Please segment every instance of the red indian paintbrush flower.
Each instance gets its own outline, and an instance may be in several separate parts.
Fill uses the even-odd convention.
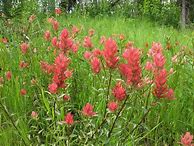
[[[133,73],[131,68],[130,68],[128,64],[120,64],[119,67],[119,69],[121,73],[129,85],[131,82]]]
[[[56,8],[55,10],[55,14],[60,15],[62,12],[60,8]]]
[[[72,49],[72,47],[74,43],[72,39],[70,38],[69,37],[66,41],[67,50],[68,49]]]
[[[161,98],[166,98],[170,100],[174,100],[175,99],[174,92],[172,89],[168,89],[167,82],[167,71],[164,69],[160,70],[156,70],[154,76],[154,82],[155,86],[154,87],[154,92],[153,92],[156,97]]]
[[[119,67],[119,69],[122,75],[123,75],[129,85],[131,83],[132,73],[133,75],[132,70],[128,65],[129,64],[120,64]]]
[[[168,89],[167,93],[166,98],[170,100],[174,100],[175,99],[174,90],[172,89]]]
[[[161,44],[159,43],[157,43],[153,42],[152,47],[149,51],[148,55],[153,57],[154,56],[159,53],[163,53],[162,52],[163,49]]]
[[[95,32],[95,30],[94,29],[89,29],[88,33],[91,38],[94,34]]]
[[[87,51],[85,52],[84,53],[84,57],[87,61],[88,60],[91,58],[92,54],[91,52]]]
[[[106,42],[106,37],[104,36],[103,35],[100,39],[100,44],[104,44],[105,40]]]
[[[100,72],[101,68],[100,61],[97,57],[94,57],[92,58],[90,64],[91,62],[92,71],[96,74]]]
[[[52,81],[51,85],[50,83],[48,87],[48,88],[51,94],[52,92],[52,94],[56,93],[59,88],[65,88],[66,86],[65,81],[66,79],[71,77],[72,75],[72,71],[68,70],[68,66],[70,62],[69,58],[68,58],[62,53],[60,53],[55,59],[55,60],[54,64],[51,65],[46,62],[41,61],[41,66],[44,72],[45,71],[46,73],[53,74]]]
[[[51,35],[49,30],[45,31],[44,35],[44,39],[47,41],[51,40],[50,39],[50,37]]]
[[[78,44],[74,43],[71,47],[71,49],[73,53],[77,53],[79,46]]]
[[[154,70],[153,69],[153,64],[151,62],[147,61],[145,66],[145,70],[150,71]]]
[[[126,92],[125,88],[121,85],[121,82],[117,82],[115,87],[113,88],[112,92],[114,96],[117,100],[122,101],[126,96]]]
[[[89,103],[88,103],[83,107],[82,111],[83,115],[90,117],[95,115],[96,114],[93,110],[93,106]]]
[[[36,14],[35,16],[34,14],[29,17],[29,22],[32,23],[36,18]]]
[[[67,114],[64,119],[65,123],[68,125],[72,125],[74,122],[73,116],[70,112],[68,113]]]
[[[119,37],[119,38],[121,41],[125,39],[125,38],[124,34],[120,34]]]
[[[93,48],[93,43],[92,45],[91,38],[87,36],[84,38],[84,41],[83,46],[86,48]]]
[[[175,98],[174,92],[173,89],[169,89],[167,83],[167,79],[168,75],[166,69],[164,67],[166,60],[163,54],[162,53],[163,48],[162,47],[160,43],[154,43],[153,42],[152,47],[149,51],[148,55],[152,57],[153,61],[153,63],[149,62],[147,62],[145,69],[148,70],[152,70],[154,74],[154,87],[153,94],[158,98],[165,98],[170,100],[174,100]],[[172,73],[172,70],[171,71]]]
[[[70,96],[66,95],[63,96],[64,101],[66,101],[70,100]]]
[[[78,33],[80,30],[75,26],[73,26],[72,29],[72,34],[74,34],[74,35]]]
[[[61,68],[66,69],[69,63],[69,59],[61,53],[61,54],[58,55],[55,60],[55,64],[56,66]]]
[[[76,47],[73,45],[75,45],[72,39],[72,38],[69,37],[69,33],[67,29],[63,29],[63,31],[62,31],[60,36],[59,47],[63,53],[65,53],[69,50],[74,48],[71,47]]]
[[[67,69],[64,73],[66,78],[70,78],[72,75],[72,71],[68,70]]]
[[[28,67],[29,64],[24,61],[20,61],[19,66],[20,70],[21,69]]]
[[[9,43],[8,42],[8,39],[6,38],[2,38],[2,42],[5,44]]]
[[[162,53],[158,53],[153,56],[154,66],[157,68],[163,68],[166,61],[165,58]]]
[[[115,102],[109,102],[107,106],[108,106],[108,109],[112,112],[116,112],[114,111],[118,108],[118,104]]]
[[[166,93],[167,93],[168,90],[166,82],[167,80],[167,71],[164,69],[156,71],[155,72],[154,78],[155,80],[154,79],[155,86],[154,91],[154,95],[159,98],[164,98]]]
[[[54,66],[47,63],[47,62],[42,61],[40,62],[41,68],[45,73],[51,74],[53,72],[54,68]]]
[[[181,144],[184,146],[193,146],[192,142],[193,138],[193,135],[190,134],[190,132],[186,132],[185,135],[184,134],[181,138]]]
[[[53,71],[54,73],[53,78],[53,82],[57,84],[58,86],[59,87],[64,88],[65,86],[64,82],[67,78],[68,75],[64,73],[67,71],[67,67],[68,67],[70,60],[69,62],[69,58],[68,58],[62,54],[60,54],[56,57],[55,62],[54,71]]]
[[[123,54],[123,58],[127,60],[127,64],[121,64],[120,66],[120,70],[123,76],[127,79],[127,83],[129,84],[131,83],[133,85],[137,86],[141,81],[141,75],[140,58],[140,54],[139,49],[138,49],[131,47],[127,49],[126,49]]]
[[[52,23],[53,28],[56,32],[58,30],[59,26],[59,22],[55,20],[53,20]]]
[[[20,91],[20,95],[22,95],[23,96],[27,94],[27,91],[25,89],[21,89]]]
[[[60,35],[60,40],[63,41],[64,41],[68,38],[69,34],[68,30],[67,29],[63,29]]]
[[[57,37],[53,37],[52,39],[52,43],[53,47],[59,48],[57,47],[59,47]]]
[[[54,20],[54,18],[50,17],[52,18],[49,18],[47,19],[48,23],[52,24],[52,23]]]
[[[38,117],[38,113],[34,111],[32,111],[31,115],[32,119],[37,119]]]
[[[126,46],[125,44],[126,48],[130,48],[133,47],[134,43],[130,41],[128,42],[127,42]]]
[[[93,56],[94,56],[98,57],[102,55],[102,51],[101,50],[96,48],[96,50],[95,48],[92,52]]]
[[[22,53],[25,54],[27,53],[29,46],[30,45],[26,43],[22,43],[20,46]]]
[[[127,60],[128,64],[131,66],[138,66],[140,61],[140,53],[139,49],[138,49],[131,47],[129,48],[128,48],[124,51],[123,56],[123,58]]]
[[[56,83],[51,83],[53,84],[49,84],[48,89],[49,87],[49,92],[53,94],[54,94],[58,91],[57,90],[58,87]]]
[[[106,62],[107,67],[111,68],[115,68],[116,67],[119,60],[119,57],[117,55],[117,50],[118,52],[117,47],[116,41],[112,40],[114,39],[109,38],[109,39],[105,41],[103,53],[104,58]]]
[[[12,75],[11,71],[7,71],[9,72],[6,72],[6,78],[7,80],[11,80],[12,76]]]

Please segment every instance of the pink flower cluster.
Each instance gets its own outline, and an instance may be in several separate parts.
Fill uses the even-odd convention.
[[[42,66],[43,70],[44,70],[48,73],[52,73],[53,74],[52,83],[48,85],[50,86],[48,87],[50,92],[52,93],[56,93],[59,87],[60,88],[65,88],[66,86],[64,81],[68,78],[71,77],[72,72],[67,69],[68,66],[70,61],[66,56],[63,55],[65,54],[60,53],[62,54],[60,54],[56,57],[55,62],[53,65],[50,65],[44,62],[43,64],[42,62]]]
[[[110,112],[113,112],[117,110],[118,106],[118,104],[116,102],[112,101],[110,102],[109,102],[107,106]]]
[[[118,47],[116,41],[111,38],[106,39],[105,37],[102,37],[100,42],[103,46],[103,50],[95,48],[90,38],[94,35],[94,31],[92,28],[89,32],[89,35],[84,38],[83,46],[88,49],[84,54],[84,58],[89,61],[92,70],[94,74],[98,74],[101,70],[103,65],[104,65],[102,61],[106,62],[106,66],[109,70],[118,68],[121,74],[126,81],[126,85],[131,85],[135,87],[139,87],[144,80],[142,78],[142,71],[140,63],[140,57],[141,53],[139,49],[134,47],[132,42],[128,42],[122,56],[125,62],[120,64],[118,54]],[[71,78],[72,72],[68,68],[70,61],[68,57],[70,49],[74,52],[78,51],[78,46],[73,40],[79,30],[74,26],[70,34],[66,28],[62,30],[59,37],[54,36],[51,40],[51,34],[49,31],[45,31],[44,38],[47,41],[51,41],[52,45],[55,49],[58,54],[55,59],[54,63],[50,64],[42,61],[41,64],[43,71],[51,75],[52,75],[52,82],[48,86],[49,91],[53,94],[57,93],[60,88],[66,88],[66,84],[65,82],[70,76]],[[154,76],[154,83],[148,79],[145,80],[154,84],[153,94],[159,98],[163,98],[174,99],[174,94],[173,90],[168,88],[167,81],[168,74],[164,67],[166,62],[164,55],[162,53],[162,49],[161,44],[157,43],[153,43],[152,47],[149,52],[149,56],[152,56],[152,61],[147,62],[145,69],[153,72]],[[112,94],[116,101],[108,101],[106,106],[110,112],[115,112],[118,108],[119,104],[125,99],[127,99],[127,93],[124,85],[120,81],[115,84],[112,90]],[[94,112],[94,107],[88,102],[82,109],[82,115],[88,117],[92,117],[96,115],[96,112]],[[74,115],[70,112],[65,115],[64,122],[68,125],[72,125],[74,122]],[[53,26],[54,30],[58,30],[58,22],[55,20],[50,20]],[[67,95],[63,96],[64,101],[68,101],[71,97]],[[120,40],[124,40],[124,35],[120,35]],[[55,26],[55,21],[57,22]]]
[[[83,108],[82,110],[82,114],[87,117],[92,117],[92,116],[96,115],[96,112],[93,111],[93,106],[89,103],[87,103]],[[73,114],[69,113],[68,112],[64,119],[64,120],[67,125],[71,125],[74,123],[74,119],[73,116],[74,118]]]
[[[30,45],[26,43],[22,43],[20,46],[22,53],[25,54],[27,53],[29,46]]]
[[[71,38],[67,29],[63,29],[60,35],[59,40],[57,37],[53,37],[51,41],[53,46],[53,47],[58,48],[64,53],[65,53],[69,50],[72,50],[73,52],[77,52],[78,48],[78,45],[75,43],[74,43],[72,38]]]
[[[69,125],[72,125],[74,122],[73,116],[70,112],[68,113],[67,114],[64,119],[65,123]]]
[[[154,89],[153,93],[156,97],[161,98],[166,98],[170,100],[171,100],[175,99],[174,92],[172,89],[168,88],[167,82],[168,74],[164,66],[166,62],[166,60],[162,52],[162,47],[160,43],[153,43],[148,55],[152,57],[153,61],[153,63],[149,62],[146,63],[146,65],[145,69],[148,70],[152,71],[154,74]]]
[[[56,8],[55,10],[55,14],[58,15],[60,15],[62,12],[60,8]]]
[[[73,51],[73,46],[74,48],[76,44],[74,44],[73,40],[69,37],[69,33],[67,29],[63,29],[60,35],[59,43],[59,47],[61,50],[62,51],[65,53],[69,50],[72,49]]]
[[[48,18],[48,22],[51,23],[54,30],[54,31],[58,31],[59,26],[59,22],[53,18]]]
[[[29,22],[31,23],[36,19],[36,15],[32,14],[29,18]]]
[[[101,70],[101,62],[99,58],[101,55],[102,57],[102,51],[99,49],[94,49],[92,52],[88,51],[87,50],[84,54],[84,57],[85,59],[90,61],[90,63],[93,73],[98,74]]]
[[[181,142],[180,143],[184,146],[194,146],[194,143],[192,143],[193,139],[193,135],[190,134],[190,132],[186,132],[185,135],[184,134],[181,138]]]
[[[112,90],[112,93],[114,97],[115,97],[118,102],[120,102],[126,98],[126,89],[122,86],[121,82],[117,82],[115,86]],[[115,112],[117,110],[118,106],[117,102],[111,101],[107,104],[107,106],[110,112]]]
[[[118,101],[122,101],[126,96],[126,92],[125,88],[121,85],[121,82],[117,82],[116,86],[113,88],[112,93],[114,96]]]
[[[120,64],[119,68],[121,73],[126,79],[127,83],[130,84],[137,86],[140,83],[141,79],[141,75],[140,58],[140,51],[137,49],[133,47],[130,47],[126,49],[123,54],[123,57],[126,61],[127,59],[127,64]]]
[[[95,74],[99,73],[101,69],[101,66],[100,61],[97,57],[93,57],[91,60],[91,63],[90,61],[92,69]]]
[[[45,31],[44,35],[44,39],[47,41],[49,41],[51,36],[51,34],[49,30],[48,30],[46,31]]]
[[[118,58],[117,53],[118,51],[116,41],[111,38],[107,39],[104,43],[103,57],[104,57],[107,67],[112,68],[116,68],[117,64],[119,60],[119,56]]]
[[[83,47],[84,46],[86,48],[93,48],[93,45],[90,37],[86,36],[84,39]]]
[[[53,46],[56,49],[60,49],[56,52],[59,52],[59,54],[55,59],[55,60],[54,64],[50,64],[44,61],[42,61],[40,62],[42,70],[47,73],[49,74],[53,74],[52,82],[53,83],[49,84],[48,88],[51,93],[57,93],[58,89],[60,88],[64,88],[66,87],[65,82],[66,79],[70,77],[71,77],[72,73],[73,72],[67,69],[70,62],[69,58],[65,56],[69,55],[68,54],[67,52],[70,50],[72,50],[72,52],[77,52],[78,48],[77,44],[73,42],[73,39],[71,38],[67,29],[63,29],[60,34],[59,38],[55,37],[52,38],[51,42]],[[45,40],[49,41],[51,36],[50,31],[46,31],[44,35]],[[101,71],[95,67],[99,65],[98,64],[96,66],[94,65],[94,69],[98,72]],[[54,21],[51,17],[49,20],[49,22],[53,23],[55,20]],[[91,62],[94,64],[97,64],[96,63],[96,59],[95,59]]]
[[[19,66],[20,69],[24,69],[24,68],[28,67],[29,64],[28,63],[24,61],[20,61]]]
[[[96,114],[93,110],[93,106],[89,103],[88,103],[83,107],[82,111],[83,115],[90,117],[95,115]]]
[[[54,68],[54,66],[49,64],[50,63],[44,62],[46,61],[42,61],[40,62],[41,68],[45,73],[50,74],[53,72]]]

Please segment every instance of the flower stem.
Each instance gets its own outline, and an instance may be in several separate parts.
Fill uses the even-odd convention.
[[[112,73],[110,69],[109,72],[109,78],[107,92],[106,97],[106,101],[105,105],[103,118],[101,123],[100,124],[95,130],[91,137],[92,139],[97,132],[102,126],[106,121],[107,113],[106,108],[107,110],[107,106],[109,94],[110,87],[112,79]]]
[[[150,111],[151,108],[150,107],[147,111],[142,117],[138,124],[131,130],[130,134],[131,134],[137,129],[139,125],[143,122]]]
[[[110,130],[108,134],[108,138],[110,138],[111,135],[114,127],[118,118],[120,115],[120,114],[123,110],[127,101],[129,96],[127,96],[122,106],[117,114],[117,115],[114,121]]]
[[[127,140],[128,136],[134,132],[141,124],[149,113],[151,109],[151,107],[150,107],[145,114],[144,114],[139,122],[131,131],[126,137],[125,135],[124,141]]]
[[[106,98],[106,102],[104,110],[104,114],[103,119],[105,118],[106,114],[106,112],[108,100],[110,87],[112,79],[112,72],[113,71],[109,70],[109,78],[108,85]]]
[[[98,127],[97,127],[91,137],[92,139],[94,136],[102,126],[106,121],[107,113]]]

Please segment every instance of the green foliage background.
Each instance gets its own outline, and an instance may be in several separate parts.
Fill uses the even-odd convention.
[[[146,0],[128,1],[120,0],[110,1],[104,0],[98,1],[88,1],[88,3],[76,3],[75,1],[67,0],[62,0],[62,4],[58,5],[67,13],[69,13],[68,8],[72,9],[73,13],[82,14],[86,14],[92,17],[101,16],[111,16],[109,15],[119,16],[127,18],[140,18],[144,17],[156,22],[166,25],[170,25],[174,27],[178,27],[180,22],[180,17],[181,7],[180,2],[167,2],[159,0]],[[54,12],[55,4],[52,0],[45,0],[39,1],[39,4],[37,0],[18,0],[20,1],[12,0],[2,0],[1,10],[5,14],[7,18],[11,18],[15,17],[21,19],[26,17],[24,16],[34,13],[38,13],[42,12],[46,14],[50,13],[51,14]],[[190,9],[189,17],[192,23],[193,20],[193,5],[191,2]],[[40,1],[43,4],[40,5]]]

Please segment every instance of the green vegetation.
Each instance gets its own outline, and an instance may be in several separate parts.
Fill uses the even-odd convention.
[[[135,19],[125,19],[121,17],[101,17],[91,18],[83,16],[67,16],[61,15],[56,18],[59,23],[59,31],[55,32],[47,21],[46,17],[42,19],[37,18],[32,22],[24,21],[20,24],[11,20],[12,21],[6,23],[1,20],[1,38],[6,37],[9,43],[0,43],[0,65],[1,69],[0,74],[4,81],[0,82],[0,105],[1,109],[0,120],[0,145],[38,145],[42,144],[49,145],[91,145],[89,144],[99,145],[178,145],[181,135],[187,131],[194,133],[194,119],[193,114],[194,110],[193,57],[193,52],[194,36],[190,30],[179,31],[170,27],[159,26],[148,21]],[[152,89],[148,86],[142,88],[137,90],[128,85],[126,88],[130,98],[126,103],[125,108],[117,120],[111,137],[107,139],[107,135],[119,110],[112,114],[108,114],[107,120],[99,131],[91,138],[92,134],[103,119],[103,115],[109,77],[109,69],[102,70],[98,75],[94,75],[91,70],[90,64],[84,59],[83,54],[87,49],[82,45],[84,38],[88,33],[91,28],[95,30],[94,34],[91,38],[94,46],[102,50],[104,46],[99,43],[101,36],[108,38],[112,36],[117,42],[120,56],[128,41],[134,42],[134,47],[139,48],[142,53],[141,58],[141,65],[144,78],[150,74],[144,68],[146,62],[149,58],[146,54],[151,47],[153,42],[160,42],[164,50],[163,53],[167,60],[165,67],[168,71],[173,67],[174,73],[168,78],[168,84],[175,92],[176,99],[171,101],[164,99],[157,99],[151,92],[147,101],[148,91],[145,89]],[[56,94],[51,94],[48,90],[48,86],[51,82],[52,76],[46,74],[41,70],[40,61],[46,61],[52,64],[56,56],[53,53],[54,47],[47,48],[52,45],[50,42],[46,42],[43,37],[46,30],[50,30],[52,37],[57,36],[65,27],[70,31],[73,26],[79,27],[80,32],[74,40],[79,42],[79,48],[77,53],[71,53],[67,56],[72,59],[69,68],[73,70],[73,76],[67,80],[68,86],[65,90],[61,90]],[[84,118],[81,114],[82,107],[89,101],[93,106],[97,116],[89,118]],[[75,123],[70,128],[65,124],[60,124],[67,112],[73,113]],[[120,81],[119,71],[115,70],[112,74],[112,81],[110,85],[111,90],[119,78]],[[22,54],[20,47],[21,42],[28,42],[30,46],[27,54]],[[18,66],[22,60],[29,63],[28,68],[22,68]],[[61,95],[67,94],[72,98],[68,101],[63,101]],[[8,71],[12,71],[12,76],[11,80],[7,80],[5,74]],[[32,111],[38,112],[38,118],[31,118]],[[25,89],[28,93],[22,96],[20,89]],[[177,61],[173,62],[170,60],[177,54]],[[124,40],[118,39],[120,34],[124,34]],[[113,96],[110,91],[109,97],[113,101]],[[32,83],[34,79],[37,83]],[[122,106],[120,102],[119,109]]]

